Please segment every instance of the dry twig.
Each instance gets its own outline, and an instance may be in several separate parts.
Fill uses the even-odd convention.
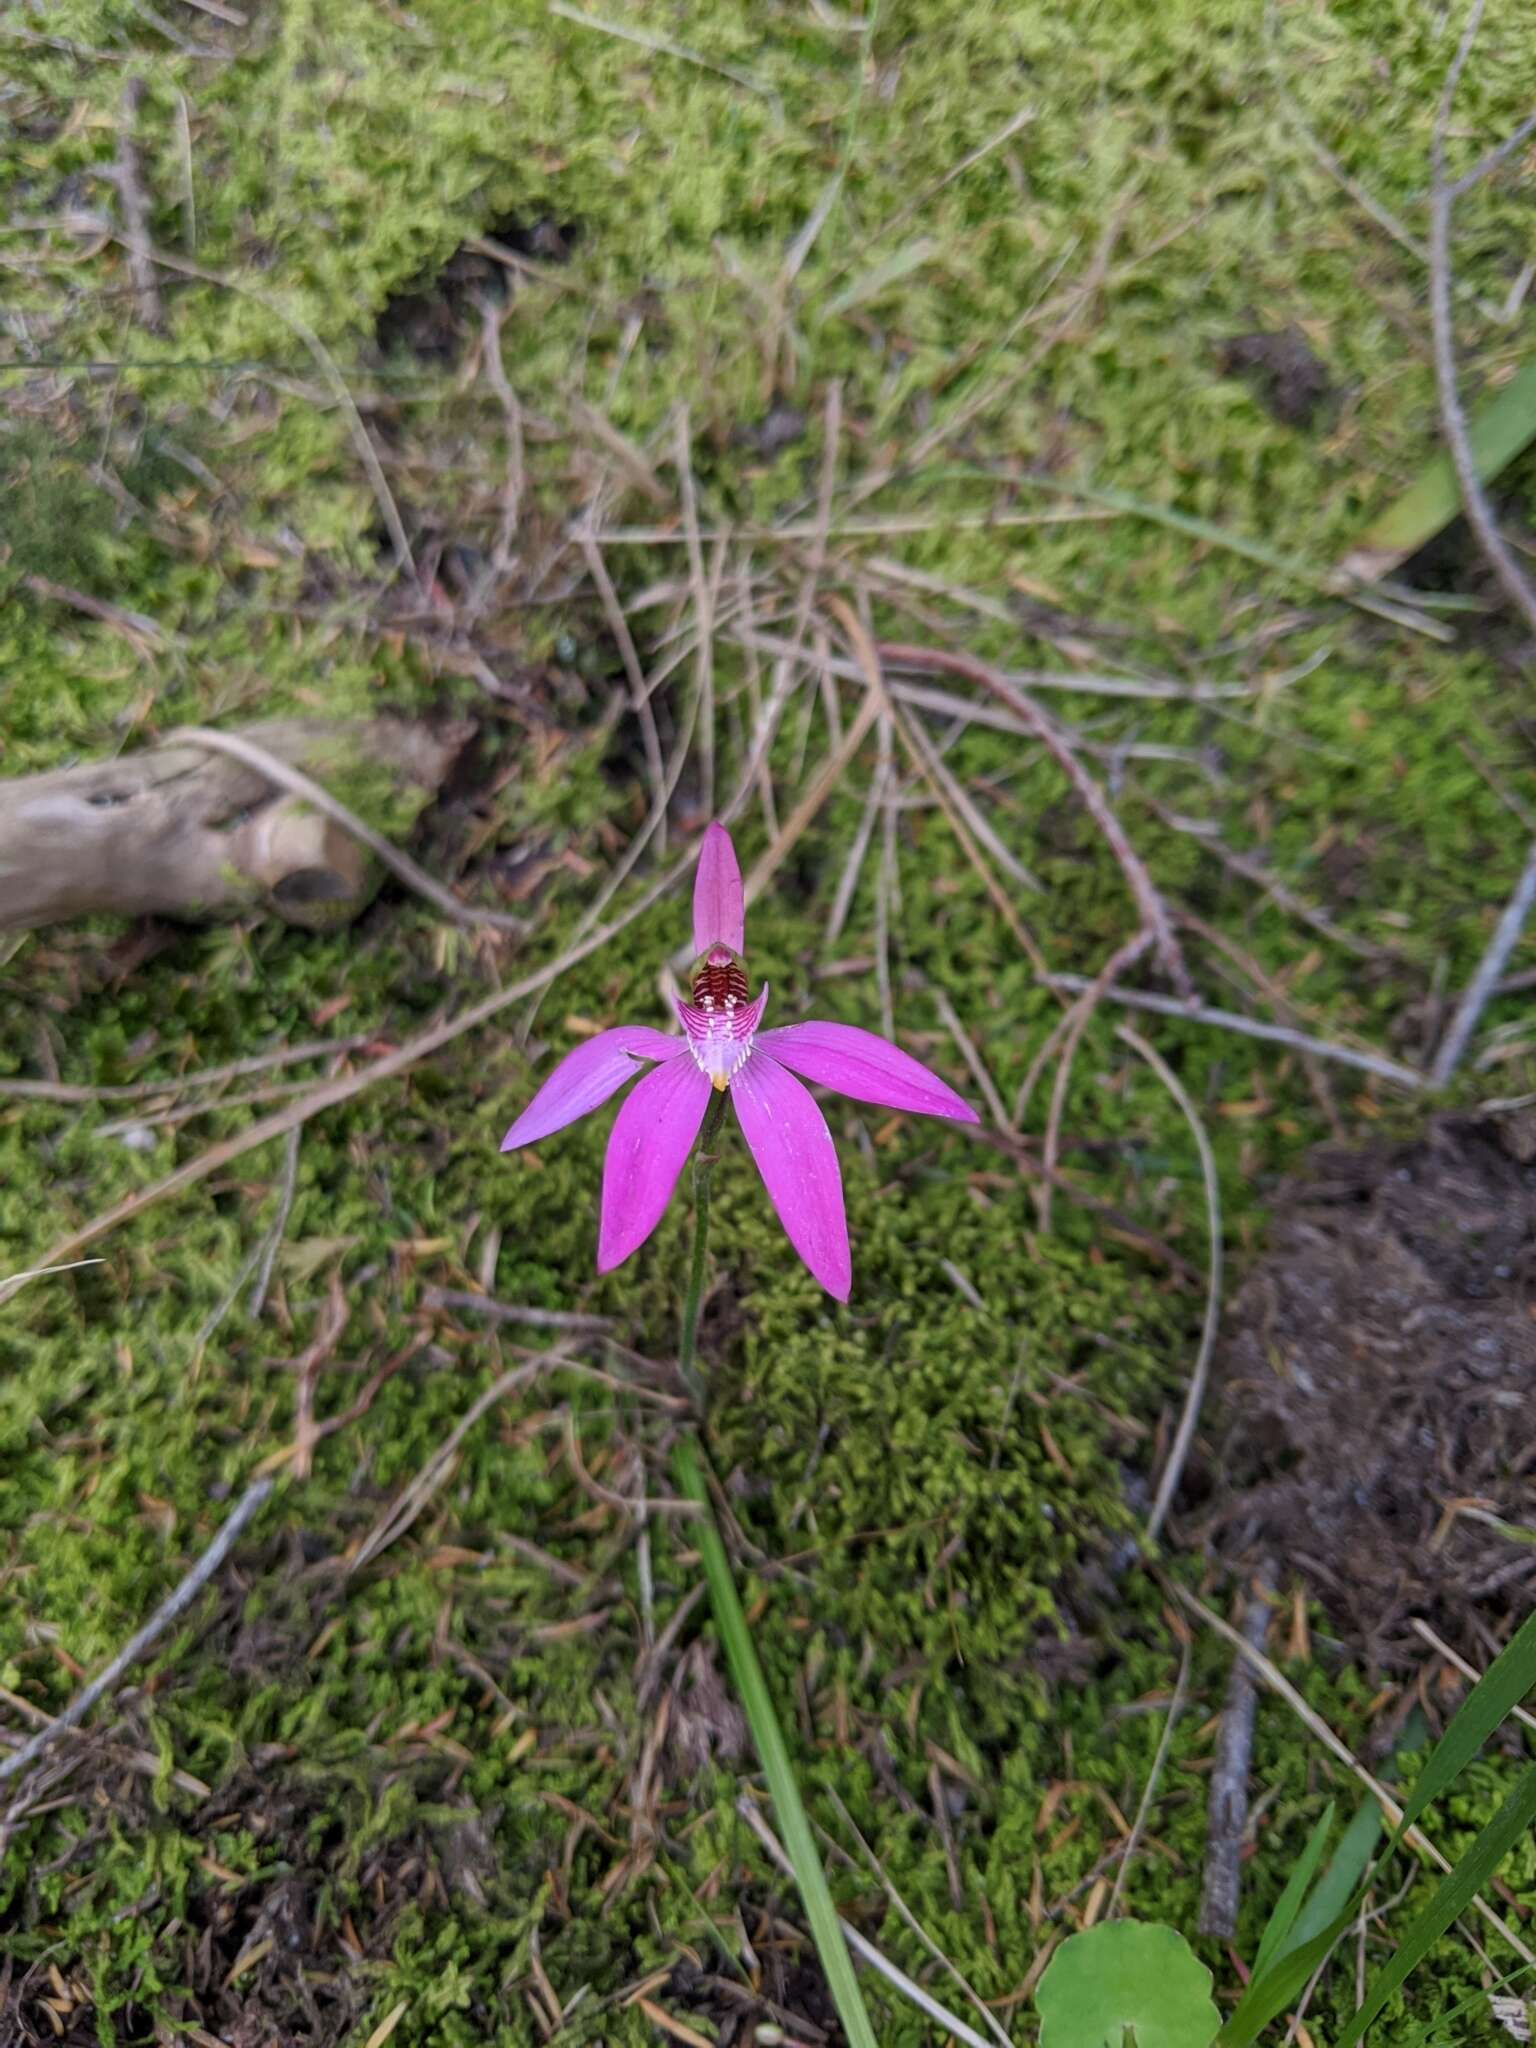
[[[1148,1543],[1156,1543],[1181,1478],[1193,1438],[1208,1381],[1220,1314],[1223,1265],[1223,1243],[1219,1183],[1212,1149],[1203,1121],[1185,1087],[1155,1048],[1129,1026],[1119,1026],[1116,1034],[1145,1060],[1172,1095],[1190,1127],[1199,1154],[1206,1201],[1209,1242],[1206,1309],[1196,1359],[1176,1433],[1158,1488],[1146,1531]]]
[[[1268,1689],[1286,1701],[1303,1725],[1374,1798],[1391,1828],[1399,1827],[1404,1811],[1385,1786],[1362,1765],[1330,1725],[1322,1719],[1263,1651],[1254,1647],[1243,1634],[1185,1588],[1163,1579],[1164,1588],[1250,1663]],[[1520,1936],[1480,1893],[1472,1899],[1472,1906],[1524,1962],[1536,1967],[1536,1956]],[[1433,1863],[1444,1874],[1451,1872],[1451,1863],[1416,1823],[1403,1831],[1402,1842]]]
[[[1249,1777],[1257,1707],[1258,1686],[1249,1664],[1240,1655],[1234,1659],[1218,1731],[1208,1799],[1207,1844],[1199,1922],[1200,1933],[1228,1940],[1235,1934],[1240,1891],[1241,1858],[1249,1810]],[[1272,1616],[1273,1566],[1266,1560],[1255,1573],[1241,1624],[1244,1643],[1262,1654]]]
[[[1496,989],[1536,901],[1536,841],[1532,842],[1520,877],[1471,980],[1454,1013],[1435,1056],[1429,1079],[1436,1087],[1447,1085],[1465,1052],[1482,1013]]]
[[[1116,988],[1112,1000],[1128,1007],[1222,1029],[1285,1046],[1305,1055],[1313,1055],[1359,1069],[1412,1091],[1424,1087],[1427,1078],[1419,1071],[1370,1052],[1312,1036],[1286,1026],[1272,1024],[1201,1003],[1187,1004],[1155,993]],[[1091,987],[1088,977],[1065,973],[1045,976],[1049,986],[1072,993]]]
[[[144,82],[135,76],[126,82],[120,104],[117,154],[112,178],[118,192],[124,227],[123,235],[139,324],[156,333],[163,329],[164,315],[152,254],[149,229],[150,209],[144,188],[135,131],[144,93]]]
[[[1152,934],[1159,957],[1180,994],[1192,1002],[1193,990],[1168,910],[1138,854],[1132,846],[1103,789],[1087,771],[1057,727],[1020,689],[991,667],[972,656],[948,650],[896,643],[879,643],[878,652],[883,662],[924,672],[939,671],[956,674],[991,691],[1025,723],[1062,769],[1112,852],[1125,877],[1144,925]]]
[[[526,918],[465,905],[304,771],[282,760],[244,736],[200,727],[186,727],[169,734],[167,744],[190,744],[233,757],[322,812],[358,840],[389,872],[458,925],[483,926],[524,937],[530,928]]]
[[[237,1540],[272,1492],[272,1480],[259,1477],[247,1488],[210,1545],[148,1621],[98,1675],[75,1698],[60,1715],[38,1730],[22,1747],[0,1762],[0,1782],[12,1777],[32,1763],[69,1729],[75,1728],[188,1607],[224,1562]]]
[[[59,1240],[42,1255],[40,1264],[61,1264],[165,1198],[201,1182],[247,1152],[280,1137],[320,1112],[349,1100],[377,1082],[403,1072],[518,1001],[548,986],[570,967],[599,949],[675,887],[692,865],[693,850],[656,878],[625,913],[586,935],[551,962],[433,1026],[358,1073],[327,1082],[292,1105],[256,1121],[245,1130],[213,1146],[158,1181],[126,1197]],[[18,1282],[0,1280],[0,1305],[10,1298]]]

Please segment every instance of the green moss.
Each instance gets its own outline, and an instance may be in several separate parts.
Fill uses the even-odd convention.
[[[95,935],[37,935],[6,963],[6,1069],[110,1083],[181,1071],[328,1028],[400,1038],[558,949],[644,803],[597,725],[616,665],[581,600],[493,616],[498,656],[557,661],[580,738],[547,763],[415,634],[335,377],[352,393],[419,550],[492,543],[507,469],[503,416],[484,380],[376,343],[377,316],[470,238],[514,218],[579,223],[571,263],[515,283],[502,338],[529,427],[521,546],[540,561],[595,481],[573,400],[654,446],[684,399],[705,518],[767,522],[814,505],[825,388],[843,380],[843,492],[892,467],[858,516],[922,521],[867,548],[1019,615],[951,613],[967,645],[1016,666],[1072,661],[1266,685],[1241,704],[1049,702],[1085,723],[1135,839],[1167,890],[1281,982],[1311,1028],[1420,1054],[1425,986],[1455,987],[1475,962],[1522,850],[1522,833],[1461,748],[1507,765],[1527,697],[1473,630],[1451,648],[1393,631],[1231,553],[1021,486],[1030,473],[1100,483],[1326,563],[1430,446],[1435,416],[1416,268],[1315,166],[1293,111],[1413,228],[1444,41],[1384,3],[1279,22],[1233,0],[976,10],[891,0],[867,43],[823,13],[720,4],[666,30],[750,86],[527,4],[259,8],[220,64],[174,48],[128,0],[56,0],[48,34],[135,60],[155,239],[225,283],[166,273],[167,332],[136,329],[116,247],[83,261],[63,211],[105,205],[124,66],[35,42],[12,49],[18,126],[0,161],[15,254],[5,546],[6,773],[116,749],[187,718],[471,709],[497,786],[477,850],[551,861],[525,948],[445,932],[391,889],[352,932],[190,931],[120,976]],[[567,1401],[589,1470],[658,1433],[626,1396],[553,1374],[487,1415],[417,1524],[352,1579],[342,1561],[506,1363],[511,1341],[424,1311],[424,1285],[467,1286],[498,1231],[497,1292],[530,1306],[612,1313],[641,1352],[669,1356],[686,1223],[680,1203],[634,1265],[600,1283],[591,1268],[603,1119],[508,1161],[493,1148],[540,1068],[590,1023],[658,1016],[655,969],[684,926],[673,903],[560,981],[519,1052],[514,1018],[308,1126],[270,1309],[201,1331],[272,1220],[279,1148],[252,1155],[106,1239],[101,1266],[35,1283],[7,1306],[0,1397],[0,1684],[52,1709],[123,1641],[222,1519],[232,1489],[294,1434],[294,1372],[339,1270],[351,1316],[316,1391],[322,1419],[395,1364],[156,1663],[119,1736],[153,1765],[26,1823],[0,1879],[8,1952],[88,1978],[105,2042],[184,2013],[191,1966],[173,1924],[219,1925],[226,1970],[263,1899],[297,1873],[344,2034],[405,2003],[396,2048],[534,2040],[525,1993],[535,1932],[575,2043],[653,2038],[623,1990],[689,1947],[732,1949],[782,1891],[734,1810],[739,1770],[662,1750],[660,1836],[632,1827],[644,1619],[631,1528],[580,1485],[552,1411]],[[1014,1995],[1044,1939],[1037,1903],[1081,1910],[1142,1791],[1179,1661],[1157,1587],[1126,1560],[1136,1490],[1189,1367],[1200,1295],[1065,1200],[1045,1232],[1027,1183],[971,1139],[836,1105],[857,1271],[851,1307],[832,1309],[795,1264],[739,1146],[721,1163],[715,1285],[705,1326],[715,1459],[749,1550],[745,1589],[818,1821],[838,1836],[835,1789],[916,1912],[986,1997]],[[928,989],[948,993],[1006,1102],[1056,1015],[937,812],[904,811],[892,967],[901,1038],[969,1086]],[[948,753],[1043,889],[1018,901],[1059,968],[1093,972],[1133,922],[1124,884],[1046,762],[974,727]],[[243,1122],[229,1109],[124,1147],[100,1107],[0,1106],[0,1234],[15,1265]],[[1102,1015],[1080,1048],[1064,1124],[1072,1173],[1200,1263],[1205,1219],[1186,1126]],[[864,794],[840,789],[753,917],[753,957],[776,1011],[875,1024],[873,854],[832,961],[824,923]],[[1304,1073],[1271,1048],[1160,1019],[1156,1040],[1209,1117],[1233,1251],[1257,1242],[1268,1180],[1326,1128]],[[1126,1905],[1193,1927],[1221,1652],[1204,1639]],[[1272,1793],[1244,1898],[1245,1956],[1323,1800],[1351,1790],[1281,1705],[1264,1704],[1256,1769]],[[1340,392],[1325,428],[1286,428],[1215,361],[1229,335],[1301,323]],[[1513,180],[1464,203],[1462,276],[1493,303],[1520,267],[1525,226]],[[1457,120],[1493,138],[1521,113],[1517,0],[1497,0]],[[1307,931],[1162,814],[1200,818],[1389,959],[1361,960]],[[1369,1739],[1369,1680],[1324,1655],[1290,1674],[1349,1741]],[[927,1963],[871,1879],[834,1863],[843,1906],[914,1975]],[[1454,1854],[1510,1782],[1501,1757],[1469,1775],[1435,1833]],[[152,649],[21,582],[32,574],[153,618],[168,637]],[[652,1520],[657,1629],[695,1584],[684,1531]],[[1449,1942],[1413,1990],[1414,2026],[1471,1988],[1469,1955]],[[1500,374],[1519,338],[1465,309],[1469,388]],[[806,437],[767,461],[741,439],[777,396],[808,414]],[[608,555],[626,594],[682,571],[681,552],[637,543]],[[824,741],[792,719],[772,763],[787,790]],[[777,288],[786,247],[841,178],[791,294]],[[953,1813],[961,1905],[930,1812],[935,1758]],[[393,832],[410,825],[366,775],[337,791]],[[739,657],[721,641],[722,754],[733,760]],[[878,1993],[881,2043],[926,2041],[917,2016]],[[1398,1110],[1339,1069],[1346,1120]],[[1349,2006],[1343,1971],[1312,2007],[1321,2039]],[[876,623],[909,638],[900,584],[876,589]],[[1225,995],[1219,951],[1192,937],[1202,988]],[[597,1580],[572,1586],[530,1561],[529,1544]],[[1024,106],[1029,122],[952,178]],[[978,525],[1000,503],[1040,523]],[[955,427],[908,476],[914,442]]]

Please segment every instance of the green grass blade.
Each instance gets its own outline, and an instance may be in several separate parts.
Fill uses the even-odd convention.
[[[1405,1804],[1403,1817],[1390,1846],[1395,1849],[1404,1832],[1459,1775],[1507,1715],[1536,1685],[1536,1615],[1530,1615],[1467,1696],[1436,1747]]]
[[[1321,1859],[1334,1821],[1336,1805],[1330,1801],[1311,1832],[1302,1853],[1295,1863],[1262,1935],[1252,1968],[1253,1980],[1259,1980],[1284,1950]]]
[[[1207,520],[1114,488],[1027,472],[1011,480],[1017,489],[1031,489],[1102,505],[1240,555],[1304,587],[1342,598],[1365,610],[1442,642],[1454,642],[1454,631],[1426,615],[1417,601],[1392,600],[1363,584],[1353,571],[1325,568],[1298,555]]]
[[[1264,1977],[1253,1980],[1217,2037],[1212,2048],[1247,2048],[1272,2019],[1289,2007],[1355,1917],[1352,1905],[1316,1934],[1285,1952]]]
[[[1298,1917],[1294,1937],[1295,1945],[1307,1940],[1351,1908],[1358,1896],[1358,1889],[1384,1827],[1382,1811],[1372,1798],[1358,1808],[1337,1850]]]
[[[1461,494],[1449,456],[1443,452],[1433,457],[1410,485],[1361,536],[1342,566],[1348,572],[1375,578],[1389,572],[1447,525],[1462,509]],[[1536,360],[1525,363],[1507,384],[1476,408],[1469,421],[1469,443],[1477,474],[1485,484],[1497,475],[1536,438]]]
[[[1365,2000],[1337,2040],[1334,2048],[1352,2048],[1402,1983],[1493,1876],[1507,1854],[1536,1818],[1536,1767],[1531,1766],[1449,1875],[1442,1881],[1426,1908],[1418,1915],[1389,1961],[1377,1972],[1367,1991]]]
[[[1271,1933],[1291,1892],[1295,1871],[1265,1934],[1251,1984],[1218,2038],[1217,2048],[1245,2048],[1276,2015],[1287,2009],[1354,1919],[1360,1883],[1383,1827],[1380,1808],[1369,1800],[1357,1811],[1339,1846],[1304,1905],[1296,1911],[1286,1937],[1271,1941]],[[1334,1808],[1330,1806],[1307,1844],[1297,1869],[1311,1862],[1313,1869]]]
[[[876,2048],[876,2042],[800,1794],[785,1740],[751,1637],[710,1499],[694,1438],[685,1433],[673,1456],[680,1492],[703,1509],[697,1526],[706,1584],[726,1660],[749,1723],[824,1972],[850,2048]]]

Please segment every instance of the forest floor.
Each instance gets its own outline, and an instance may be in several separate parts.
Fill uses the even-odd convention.
[[[1526,858],[1536,707],[1527,648],[1459,528],[1411,565],[1395,618],[1341,596],[1332,568],[1438,445],[1422,242],[1430,129],[1456,26],[1431,9],[1111,0],[1090,9],[728,0],[700,9],[352,0],[25,0],[1,21],[0,771],[10,777],[137,748],[177,727],[295,714],[473,720],[476,737],[409,849],[467,903],[526,917],[526,935],[454,921],[391,880],[350,929],[93,920],[0,945],[0,1273],[81,1256],[0,1305],[0,1725],[30,1734],[127,1641],[263,1470],[276,1493],[146,1664],[0,1806],[0,2039],[268,2048],[840,2039],[795,1900],[737,1806],[759,1782],[698,1598],[697,1556],[667,1497],[685,1205],[628,1267],[593,1271],[604,1117],[507,1159],[498,1140],[557,1054],[612,1021],[665,1022],[665,975],[688,938],[687,878],[652,889],[737,792],[752,961],[782,1023],[814,1012],[888,1031],[986,1109],[979,1134],[829,1103],[847,1188],[855,1291],[840,1309],[791,1255],[743,1149],[725,1152],[703,1334],[711,1441],[742,1586],[843,1913],[905,1971],[954,1999],[899,1899],[1015,2042],[1052,1946],[1113,1909],[1178,1925],[1230,1993],[1318,1813],[1362,1795],[1315,1721],[1372,1771],[1407,1774],[1529,1602],[1536,1486],[1518,1422],[1536,1387],[1528,937],[1446,1090],[1419,1084]],[[1190,1602],[1232,1616],[1261,1568],[1274,1588],[1269,1653],[1315,1718],[1263,1696],[1235,1941],[1196,1938],[1214,1741],[1232,1653]],[[871,658],[872,639],[964,652],[1012,673],[1110,797],[1173,927],[1120,978],[1173,1011],[1100,1003],[1062,1065],[1058,975],[1095,977],[1138,929],[1139,902],[1056,759],[967,678]],[[1529,167],[1516,162],[1457,210],[1457,323],[1469,400],[1528,355]],[[1524,0],[1492,0],[1450,132],[1467,157],[1516,126],[1530,97]],[[1407,1866],[1317,1986],[1296,2038],[1327,2041],[1429,1881]],[[1141,1542],[1203,1338],[1212,1217],[1226,1264],[1212,1388],[1156,1550]],[[1457,1930],[1378,2025],[1403,2044],[1491,1978]],[[1452,1858],[1509,1790],[1519,1757],[1495,1744],[1434,1816]],[[540,987],[367,1086],[367,1068],[435,1026],[543,974]],[[942,2033],[871,1976],[879,2041],[914,2048]],[[1536,1846],[1505,1864],[1497,1907],[1531,1932]],[[1175,946],[1204,1005],[1279,1029],[1278,1041],[1178,1011]],[[347,1099],[250,1143],[241,1134],[351,1076]],[[1510,527],[1529,530],[1529,463],[1500,485]],[[604,913],[623,923],[606,945],[545,976]],[[91,1220],[196,1166],[109,1231]],[[1493,2039],[1486,2008],[1436,2039]]]

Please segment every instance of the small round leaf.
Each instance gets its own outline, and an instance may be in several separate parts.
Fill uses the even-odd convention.
[[[1211,1995],[1212,1976],[1172,1928],[1127,1920],[1103,1923],[1064,1942],[1040,1980],[1035,1999],[1042,2025],[1040,2048],[1209,2048],[1222,2023]]]

